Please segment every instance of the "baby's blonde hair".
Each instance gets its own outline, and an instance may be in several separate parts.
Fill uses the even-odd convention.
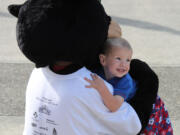
[[[108,38],[105,43],[102,49],[102,52],[100,53],[107,55],[110,53],[113,47],[124,47],[129,49],[132,50],[132,48],[128,41],[125,39],[121,37],[117,38]]]

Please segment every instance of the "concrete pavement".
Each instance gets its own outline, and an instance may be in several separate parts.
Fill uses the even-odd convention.
[[[123,37],[127,38],[132,45],[134,50],[134,57],[140,58],[152,65],[167,66],[176,66],[180,65],[180,56],[179,52],[180,48],[179,44],[180,44],[180,9],[180,0],[160,0],[156,1],[150,0],[142,1],[144,0],[128,0],[124,1],[120,0],[101,0],[104,6],[107,13],[113,17],[120,25],[122,29],[123,33]],[[14,3],[21,3],[25,0],[0,0],[0,63],[30,63],[20,52],[16,44],[15,28],[17,20],[8,13],[7,8],[8,5]]]
[[[160,80],[160,87],[159,94],[163,99],[169,111],[173,126],[175,135],[180,135],[180,99],[179,101],[180,93],[180,45],[180,0],[160,0],[156,1],[150,0],[128,0],[124,1],[120,0],[102,0],[105,9],[120,25],[123,32],[123,36],[131,43],[134,50],[134,58],[139,58],[146,61],[156,72],[159,76]],[[27,84],[28,78],[34,66],[22,55],[17,46],[15,32],[16,19],[7,13],[7,5],[14,3],[21,3],[25,0],[0,0],[0,102],[0,135],[18,135],[22,134],[24,119],[24,108],[25,88]]]
[[[0,88],[0,100],[1,98],[0,107],[0,135],[11,135],[13,132],[13,135],[18,135],[22,133],[24,120],[24,108],[25,90],[28,79],[29,76],[34,66],[32,64],[26,63],[28,64],[20,63],[1,63],[0,66],[1,75],[0,78],[1,83]],[[175,135],[179,135],[180,133],[180,99],[179,101],[180,94],[179,90],[180,86],[179,80],[177,79],[180,79],[180,68],[178,67],[154,67],[156,66],[152,67],[159,76],[160,82],[159,94],[162,98],[166,104],[167,109],[168,107],[170,117],[172,121],[173,126]],[[8,77],[7,74],[11,74]]]

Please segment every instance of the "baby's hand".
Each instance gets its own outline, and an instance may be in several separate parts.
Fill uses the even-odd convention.
[[[95,74],[91,74],[92,80],[89,79],[85,77],[84,79],[91,84],[89,85],[84,86],[87,88],[93,88],[99,91],[103,91],[104,89],[108,89],[107,88],[104,82],[99,76]]]

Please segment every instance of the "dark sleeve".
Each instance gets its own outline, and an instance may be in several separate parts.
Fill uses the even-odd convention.
[[[131,75],[133,79],[137,81],[137,90],[135,95],[132,99],[128,101],[133,108],[134,108],[138,115],[140,119],[142,126],[141,132],[146,126],[147,126],[151,112],[152,112],[152,106],[155,101],[157,96],[158,88],[159,84],[158,77],[152,69],[144,62],[137,59],[133,59],[130,66],[130,75]]]

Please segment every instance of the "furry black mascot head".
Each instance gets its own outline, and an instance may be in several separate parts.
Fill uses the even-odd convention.
[[[98,0],[27,0],[24,4],[20,5],[11,5],[7,8],[11,14],[18,18],[17,27],[17,37],[18,45],[20,49],[27,58],[36,64],[36,67],[41,67],[49,65],[57,61],[68,61],[85,66],[91,66],[96,62],[99,51],[107,37],[108,30],[110,22],[110,18],[105,12],[103,7]],[[133,78],[138,82],[138,89],[135,95],[129,102],[136,111],[141,121],[142,125],[142,131],[145,128],[148,122],[150,114],[152,110],[152,105],[155,101],[157,95],[158,85],[158,79],[156,75],[147,64],[139,60],[132,60],[131,65],[130,73]]]
[[[36,64],[36,67],[42,67],[50,64],[55,61],[61,61],[59,60],[68,61],[72,61],[73,63],[84,64],[89,63],[87,64],[93,63],[98,53],[100,46],[102,46],[107,36],[108,28],[110,21],[110,17],[107,16],[101,4],[96,0],[27,0],[24,4],[20,5],[10,5],[8,8],[10,13],[16,17],[18,17],[17,28],[17,39],[19,47],[26,57]]]

